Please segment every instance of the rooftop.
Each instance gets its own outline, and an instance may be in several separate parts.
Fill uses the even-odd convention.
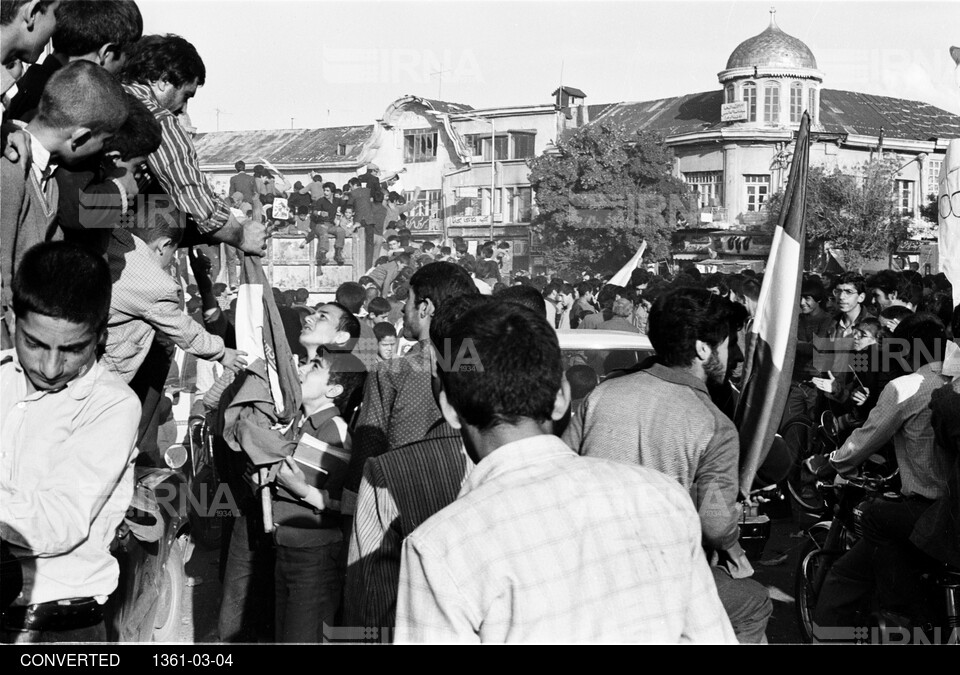
[[[335,127],[315,129],[263,130],[211,132],[197,135],[193,141],[201,163],[206,165],[233,164],[240,159],[250,165],[260,163],[264,159],[275,164],[292,164],[358,161],[363,144],[371,137],[373,125],[361,126]],[[339,145],[346,145],[345,154],[338,154]]]

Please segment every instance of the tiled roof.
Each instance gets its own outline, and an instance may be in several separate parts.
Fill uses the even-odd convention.
[[[878,135],[882,126],[886,138],[917,140],[929,140],[935,138],[960,138],[960,116],[943,110],[924,102],[838,90],[822,89],[821,93],[820,120],[826,131],[872,136]]]
[[[428,104],[434,110],[438,112],[450,114],[451,113],[466,112],[474,109],[471,105],[456,103],[425,98],[421,98],[421,100]]]
[[[197,135],[193,140],[202,165],[233,164],[240,159],[251,165],[260,163],[261,158],[275,164],[286,164],[340,162],[358,159],[363,146],[373,133],[373,125],[311,129],[269,130],[214,132]],[[337,150],[340,143],[347,146],[345,155],[338,155]]]
[[[552,92],[551,96],[556,96],[561,89],[569,95],[581,98],[585,98],[586,94],[582,90],[568,86],[564,86],[557,89]]]
[[[817,69],[816,59],[808,46],[800,40],[783,32],[773,24],[760,34],[743,42],[735,48],[728,60],[726,69],[757,66],[772,66]]]
[[[821,89],[820,94],[820,121],[825,131],[845,134],[877,136],[882,125],[886,138],[908,140],[929,140],[933,138],[960,138],[960,116],[923,102],[839,90]],[[683,134],[719,128],[723,91],[713,91],[651,101],[589,106],[590,123],[610,122],[623,125],[629,130],[654,130],[666,136]]]

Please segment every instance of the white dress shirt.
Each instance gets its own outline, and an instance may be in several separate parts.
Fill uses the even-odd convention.
[[[132,498],[134,487],[133,462],[141,405],[131,389],[96,361],[89,371],[57,392],[28,392],[26,377],[13,350],[0,352],[0,536],[14,546],[14,553],[23,563],[24,588],[14,605],[27,605],[75,597],[97,597],[102,603],[117,586],[119,567],[108,548]]]

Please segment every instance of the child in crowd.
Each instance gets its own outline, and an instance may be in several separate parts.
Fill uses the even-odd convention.
[[[128,115],[124,92],[118,81],[105,70],[89,62],[77,61],[62,68],[50,78],[41,98],[38,114],[26,127],[32,153],[31,166],[27,172],[4,157],[0,162],[2,166],[2,212],[0,216],[0,238],[3,242],[3,252],[0,258],[0,272],[2,276],[4,316],[12,298],[10,287],[15,270],[24,253],[35,244],[55,238],[55,223],[59,193],[53,173],[59,164],[75,164],[100,152],[106,140],[121,127]]]
[[[338,565],[343,544],[341,525],[341,501],[346,505],[343,484],[350,461],[351,441],[347,423],[363,390],[366,374],[363,364],[351,354],[343,352],[325,352],[301,367],[299,371],[303,403],[298,428],[298,444],[294,454],[280,463],[273,505],[276,552],[275,578],[276,618],[276,640],[283,643],[321,643],[323,624],[332,625],[340,603],[342,576]]]
[[[396,356],[396,351],[398,338],[396,328],[386,320],[375,325],[373,330],[376,337],[378,346],[377,361],[380,362],[392,359]]]
[[[380,297],[374,297],[368,305],[366,320],[370,326],[375,328],[378,324],[389,321],[389,316],[392,308],[390,303],[386,298]]]

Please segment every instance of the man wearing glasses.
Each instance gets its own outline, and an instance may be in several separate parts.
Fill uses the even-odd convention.
[[[862,319],[873,315],[865,303],[866,297],[866,289],[864,277],[853,272],[846,272],[839,278],[833,290],[835,305],[838,311],[833,327],[828,336],[834,340],[841,338],[852,338],[856,324]]]

